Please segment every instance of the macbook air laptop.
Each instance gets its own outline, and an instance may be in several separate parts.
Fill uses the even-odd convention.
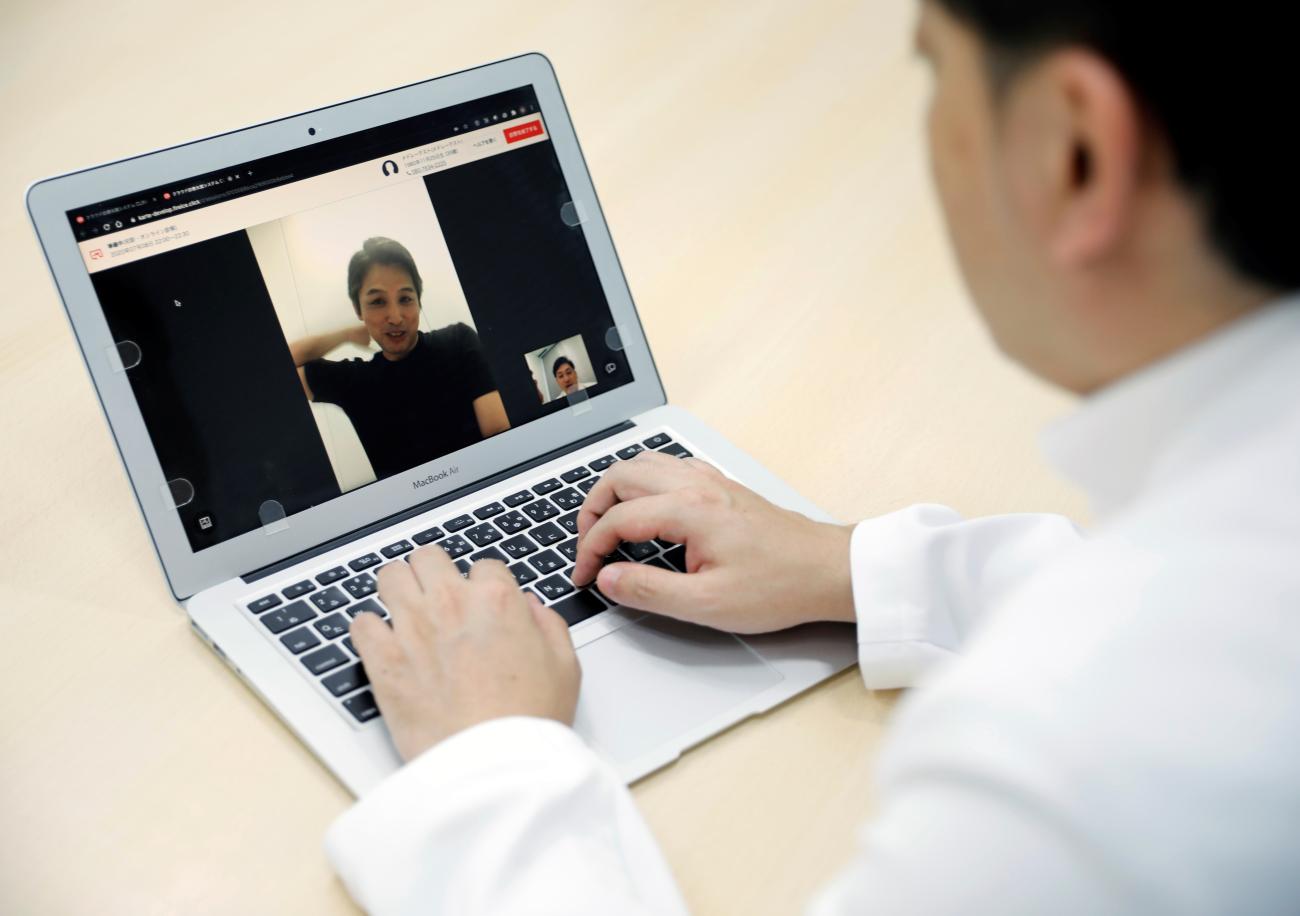
[[[667,401],[551,66],[542,55],[531,54],[38,182],[28,190],[28,209],[171,590],[201,637],[354,794],[364,793],[400,765],[347,629],[359,612],[386,614],[375,573],[427,544],[446,550],[464,572],[484,557],[504,560],[517,580],[567,620],[584,674],[575,728],[631,781],[673,761],[685,748],[807,689],[856,660],[852,628],[826,623],[745,639],[628,610],[571,582],[578,508],[605,470],[647,449],[704,459],[776,503],[820,519],[822,513],[710,427]],[[684,547],[654,541],[621,545],[621,557],[684,572]]]

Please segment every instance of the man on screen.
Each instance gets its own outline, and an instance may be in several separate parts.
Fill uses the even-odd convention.
[[[290,342],[290,350],[308,400],[338,405],[348,415],[377,477],[381,480],[510,428],[503,403],[479,344],[478,333],[462,322],[432,331],[419,331],[423,284],[414,260],[405,246],[388,238],[369,238],[349,261],[347,290],[360,325]],[[323,356],[345,342],[366,347],[372,339],[381,350],[369,359],[326,360]]]

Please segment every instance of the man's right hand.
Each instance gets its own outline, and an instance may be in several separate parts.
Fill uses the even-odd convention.
[[[855,621],[848,551],[852,528],[815,522],[800,514],[777,507],[697,458],[679,459],[652,451],[612,466],[586,497],[578,521],[580,540],[573,580],[580,587],[595,579],[600,592],[622,605],[738,633],[769,632],[816,620]],[[634,562],[607,562],[603,559],[623,542],[641,542],[655,538],[686,546],[685,574]]]

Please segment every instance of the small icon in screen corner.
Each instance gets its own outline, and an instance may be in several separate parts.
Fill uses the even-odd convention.
[[[396,162],[390,159],[384,161],[381,167],[382,171],[385,176],[394,175],[398,174],[399,168]]]

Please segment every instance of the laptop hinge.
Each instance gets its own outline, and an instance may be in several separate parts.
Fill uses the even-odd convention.
[[[536,467],[634,427],[634,421],[626,420],[620,423],[503,470],[495,474],[413,506],[261,568],[242,575],[241,580],[250,584],[314,557],[446,504],[477,491],[494,485]]]

